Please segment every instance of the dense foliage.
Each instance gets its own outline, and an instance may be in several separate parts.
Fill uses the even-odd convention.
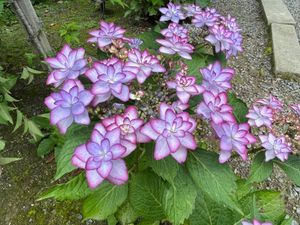
[[[300,134],[299,103],[291,106],[295,114],[282,115],[283,103],[274,96],[257,100],[249,110],[246,105],[230,91],[231,81],[235,74],[234,69],[226,66],[226,60],[242,51],[242,38],[239,27],[234,18],[221,16],[215,9],[207,8],[203,9],[197,5],[179,5],[171,3],[159,10],[162,14],[159,24],[153,30],[142,34],[134,38],[128,38],[124,29],[112,23],[101,21],[99,29],[91,31],[88,42],[99,48],[99,59],[86,57],[84,48],[74,49],[66,44],[56,56],[44,60],[53,68],[47,79],[47,84],[55,87],[56,91],[45,99],[45,103],[50,110],[50,123],[56,126],[64,136],[63,141],[57,133],[43,140],[40,152],[48,153],[48,149],[55,149],[55,153],[57,165],[56,180],[78,168],[84,170],[67,182],[57,185],[42,194],[40,200],[51,197],[60,200],[83,200],[83,217],[101,220],[107,220],[109,224],[157,224],[166,221],[176,224],[204,225],[211,224],[275,225],[290,224],[290,220],[285,219],[284,202],[279,192],[256,189],[255,183],[263,181],[269,177],[275,164],[282,168],[295,184],[300,185],[300,157],[291,153],[293,149],[299,147]],[[248,160],[249,151],[254,157],[249,177],[245,179],[238,177],[226,163],[233,157],[239,157],[243,160]],[[189,22],[201,33],[196,42],[192,37]],[[280,128],[283,123],[288,125],[283,132]],[[165,21],[171,21],[166,27]]]

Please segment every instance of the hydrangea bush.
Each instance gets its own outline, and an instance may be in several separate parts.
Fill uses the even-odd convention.
[[[256,100],[250,109],[230,91],[235,73],[234,69],[226,66],[226,60],[242,52],[242,39],[241,30],[232,16],[221,16],[215,9],[207,8],[203,9],[196,5],[182,5],[171,3],[160,9],[162,15],[159,23],[154,30],[133,38],[126,37],[126,30],[112,23],[101,21],[99,29],[91,31],[88,41],[98,48],[101,59],[85,56],[84,48],[74,49],[67,45],[54,57],[45,59],[53,69],[46,83],[57,88],[44,102],[50,110],[50,121],[65,137],[64,143],[55,150],[57,165],[56,180],[73,171],[69,182],[58,185],[41,194],[40,199],[52,197],[61,200],[69,199],[74,200],[83,199],[83,217],[106,221],[110,224],[158,224],[165,221],[175,224],[207,225],[258,224],[288,224],[285,218],[284,202],[279,192],[266,190],[258,190],[255,184],[269,178],[274,164],[281,167],[296,185],[300,185],[300,160],[296,150],[299,146],[300,136],[299,104],[291,105],[292,112],[284,113],[284,104],[272,95],[266,98]],[[253,159],[249,177],[238,177],[229,166],[231,161],[239,162]],[[206,43],[206,47],[195,45],[191,39],[190,25],[201,31],[202,43]]]

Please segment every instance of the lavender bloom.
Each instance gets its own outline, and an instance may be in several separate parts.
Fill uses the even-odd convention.
[[[247,145],[251,144],[256,142],[256,138],[249,132],[250,126],[246,123],[239,124],[230,122],[224,122],[226,123],[216,124],[212,123],[212,126],[220,140],[220,149],[221,149],[220,153],[219,162],[222,163],[226,162],[230,157],[233,150],[234,150],[241,156],[243,160],[247,160]]]
[[[285,137],[283,136],[277,138],[271,133],[267,134],[269,135],[259,135],[259,137],[262,143],[262,145],[266,150],[265,154],[266,160],[267,161],[268,161],[276,157],[282,161],[284,161],[288,159],[288,156],[292,151],[289,145],[286,141]]]
[[[189,108],[189,105],[187,104],[185,104],[180,101],[175,101],[177,102],[173,102],[171,106],[173,110],[177,113],[181,113],[182,112],[188,108]]]
[[[136,73],[136,77],[139,83],[144,83],[146,79],[150,76],[152,72],[166,72],[165,68],[161,65],[159,61],[156,57],[152,55],[146,50],[142,52],[136,49],[132,49],[128,54],[128,61],[127,66],[129,66],[137,69],[139,71]]]
[[[200,86],[196,84],[196,81],[195,77],[182,75],[183,74],[178,73],[176,76],[176,80],[169,81],[167,82],[168,88],[175,89],[176,89],[176,92],[177,96],[182,103],[186,104],[188,103],[191,96],[199,95],[199,94],[203,92],[203,88]]]
[[[234,33],[233,32],[230,38],[232,41],[232,45],[231,43],[230,47],[228,51],[226,51],[226,58],[228,59],[231,55],[236,56],[237,56],[238,52],[242,52],[243,51],[242,46],[242,44],[243,40],[241,35],[237,32]]]
[[[126,165],[123,159],[126,149],[123,145],[120,144],[121,138],[121,132],[119,128],[114,129],[108,132],[100,122],[95,127],[93,131],[91,136],[91,140],[84,144],[80,145],[76,148],[72,158],[72,164],[75,166],[86,170],[86,177],[90,188],[94,189],[106,179],[112,183],[117,185],[121,185],[125,183],[128,179],[128,174],[127,170]]]
[[[129,106],[129,107],[125,109],[124,114],[118,115],[102,120],[102,123],[108,131],[114,130],[115,128],[119,128],[121,131],[121,139],[120,143],[124,146],[126,147],[126,151],[123,155],[123,157],[128,156],[131,152],[135,150],[137,146],[137,143],[142,143],[150,141],[150,139],[144,135],[142,135],[139,131],[141,127],[144,123],[144,120],[140,119],[139,120],[138,113],[136,107],[132,106]]]
[[[98,30],[94,30],[89,33],[92,37],[88,39],[88,42],[93,43],[98,43],[99,48],[102,48],[106,46],[111,44],[113,40],[120,39],[124,37],[124,32],[125,34],[126,30],[121,28],[122,27],[117,26],[113,23],[107,23],[103,21],[101,21],[100,24],[100,29]]]
[[[262,223],[255,219],[254,218],[253,222],[242,221],[242,225],[272,225],[272,223],[268,222]]]
[[[254,105],[252,109],[251,108],[246,116],[248,118],[249,118],[248,122],[250,126],[254,126],[259,127],[264,126],[264,125],[270,128],[271,128],[273,119],[273,113],[272,109],[268,108],[269,107],[264,106],[260,108]]]
[[[230,81],[232,78],[234,74],[234,69],[230,68],[223,68],[222,69],[221,64],[218,60],[213,64],[211,64],[206,68],[199,69],[203,77],[202,85],[201,85],[206,91],[210,91],[215,95],[217,95],[218,93],[225,92],[232,87]]]
[[[161,30],[161,34],[168,38],[172,38],[174,36],[178,36],[180,38],[185,40],[186,42],[188,39],[188,30],[181,25],[180,25],[176,23],[170,23],[168,27],[168,28]]]
[[[213,14],[210,10],[206,10],[195,14],[193,20],[192,18],[192,22],[195,26],[196,27],[200,28],[204,26],[211,27],[215,25],[219,18],[218,19],[218,14],[214,13]]]
[[[154,153],[154,158],[158,160],[162,159],[171,154],[171,155],[178,163],[182,163],[186,160],[187,156],[187,149],[195,150],[197,146],[194,136],[192,134],[196,127],[196,122],[192,119],[188,113],[184,112],[176,114],[176,112],[168,105],[163,102],[160,106],[160,119],[152,119],[142,127],[141,132],[156,142]]]
[[[294,112],[300,116],[300,103],[298,103],[290,106],[294,111]]]
[[[143,43],[143,41],[141,39],[137,38],[132,38],[134,39],[129,39],[128,42],[129,46],[131,47],[129,48],[136,49],[140,49],[140,45],[144,44]]]
[[[72,50],[69,45],[65,45],[62,49],[56,56],[57,57],[50,58],[46,58],[45,61],[54,69],[50,74],[48,77],[47,81],[47,85],[52,84],[56,87],[60,86],[63,82],[69,79],[77,79],[79,75],[83,74],[86,70],[87,60],[84,58],[85,50],[82,48]]]
[[[202,9],[197,5],[193,4],[189,4],[184,6],[184,10],[186,11],[186,17],[191,17],[202,12]]]
[[[229,30],[233,32],[240,32],[241,30],[239,26],[236,21],[236,18],[235,18],[230,15],[226,16],[228,17],[221,17],[221,23]]]
[[[93,68],[89,69],[85,75],[94,83],[92,87],[91,91],[95,96],[92,104],[95,106],[100,103],[107,101],[112,95],[121,100],[125,102],[129,100],[129,87],[124,84],[131,81],[136,77],[136,73],[138,72],[137,68],[128,66],[128,64],[123,62],[116,58],[112,58],[110,59],[94,63]]]
[[[78,81],[72,80],[68,80],[63,86],[59,93],[53,93],[45,99],[45,103],[47,107],[51,110],[50,115],[50,123],[57,126],[62,134],[66,133],[69,126],[75,121],[75,123],[82,124],[86,125],[90,123],[90,119],[86,107],[91,102],[94,97],[90,91],[84,89],[83,85]]]
[[[170,20],[175,23],[179,23],[179,20],[181,20],[185,19],[185,15],[184,14],[181,10],[181,6],[176,4],[174,4],[170,2],[170,3],[167,4],[167,7],[160,8],[159,11],[163,14],[165,14],[160,17],[160,21],[168,21]]]
[[[227,96],[224,92],[219,94],[215,96],[210,92],[204,92],[203,96],[204,100],[198,105],[197,110],[197,114],[198,114],[202,115],[205,119],[212,120],[214,124],[219,124],[223,122],[235,122],[235,119],[232,112],[233,111],[232,107],[228,105],[227,100]]]
[[[183,58],[191,60],[192,58],[190,54],[193,53],[194,47],[190,44],[184,39],[182,39],[176,36],[171,37],[173,38],[167,39],[160,39],[156,40],[158,43],[162,45],[159,49],[160,52],[163,53],[173,55],[177,53]]]
[[[258,99],[257,102],[270,108],[273,110],[279,110],[279,111],[283,109],[283,103],[277,98],[271,94],[270,93],[269,98],[262,99]]]
[[[221,51],[230,50],[231,44],[232,46],[233,42],[231,38],[232,32],[231,32],[228,30],[222,25],[214,25],[214,26],[210,28],[210,30],[211,34],[206,37],[205,39],[213,45],[214,45],[215,49],[215,50],[217,53]]]

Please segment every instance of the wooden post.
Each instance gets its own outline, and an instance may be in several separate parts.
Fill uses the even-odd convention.
[[[10,0],[11,5],[13,8],[17,16],[22,23],[29,37],[29,39],[34,45],[38,51],[43,57],[47,57],[48,56],[52,53],[52,49],[48,41],[47,37],[45,33],[42,29],[42,23],[39,19],[34,9],[30,0]]]

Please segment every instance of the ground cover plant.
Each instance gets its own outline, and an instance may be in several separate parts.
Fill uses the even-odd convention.
[[[97,48],[98,58],[87,57],[83,48],[73,49],[66,44],[56,56],[44,60],[54,69],[47,78],[47,83],[56,89],[44,102],[50,110],[50,121],[64,136],[64,141],[56,146],[55,151],[57,165],[56,180],[76,169],[70,181],[58,185],[41,194],[40,200],[53,197],[59,200],[83,200],[83,217],[101,220],[107,220],[109,224],[157,224],[168,221],[174,224],[237,224],[250,225],[289,224],[291,220],[285,220],[284,203],[279,192],[257,189],[255,184],[268,178],[272,171],[274,165],[281,167],[296,185],[300,185],[300,158],[292,152],[299,147],[299,104],[292,105],[293,114],[283,114],[283,103],[272,95],[255,101],[250,109],[230,91],[232,79],[235,73],[234,68],[226,67],[226,60],[242,51],[242,39],[239,26],[232,16],[222,16],[214,9],[189,4],[183,5],[170,3],[161,9],[160,23],[151,31],[142,34],[137,37],[127,37],[124,29],[113,23],[100,21],[100,28],[90,32],[89,42]],[[237,177],[226,163],[232,157],[240,157],[244,160],[248,160],[248,154],[253,154],[254,158],[249,177],[245,180]],[[196,41],[190,36],[189,23],[200,32],[200,40]],[[55,144],[53,139],[43,139],[51,143]]]

